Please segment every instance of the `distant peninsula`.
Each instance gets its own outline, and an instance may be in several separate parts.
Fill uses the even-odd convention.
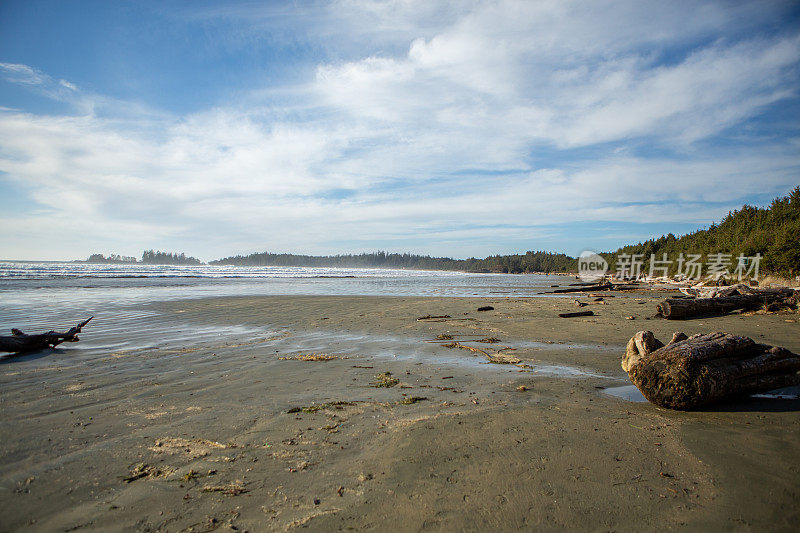
[[[763,257],[762,267],[764,272],[785,277],[794,277],[800,275],[800,187],[794,187],[786,196],[775,198],[768,207],[762,208],[746,205],[740,209],[729,212],[719,223],[683,236],[667,235],[622,247],[615,251],[601,253],[613,272],[619,255],[636,255],[648,262],[652,255],[660,259],[664,254],[673,259],[681,254],[699,254],[707,258],[713,254],[727,254],[733,262],[740,253],[749,257],[758,255]],[[486,273],[560,273],[577,272],[577,259],[568,255],[544,251],[529,251],[523,254],[495,255],[484,258],[457,259],[407,253],[393,253],[382,251],[367,253],[317,256],[266,252],[238,255],[210,261],[209,265],[309,267],[372,268],[439,270]],[[93,254],[85,261],[91,263],[147,264],[160,265],[203,265],[199,259],[179,253],[148,250],[143,253],[140,260],[129,256]],[[676,274],[674,262],[668,273]]]
[[[748,205],[728,213],[719,223],[683,236],[667,235],[622,247],[615,251],[601,254],[614,272],[619,255],[637,255],[647,262],[654,256],[661,259],[665,254],[673,260],[681,254],[699,254],[707,259],[714,254],[728,254],[734,263],[739,253],[749,257],[761,255],[763,272],[792,278],[800,274],[800,187],[795,187],[785,196],[775,198],[768,207],[760,208]],[[568,255],[543,251],[529,251],[524,254],[496,255],[483,258],[458,259],[379,251],[372,253],[318,256],[263,252],[229,257],[208,262],[212,265],[267,266],[346,267],[355,268],[361,267],[501,273],[558,273],[577,272],[577,259]],[[677,263],[672,263],[669,273],[675,275]]]
[[[177,253],[148,250],[143,252],[140,261],[135,257],[118,255],[113,253],[108,256],[98,253],[90,255],[85,262],[89,263],[112,264],[139,264],[162,265],[201,265],[205,263],[194,257],[188,256],[183,253]]]
[[[213,265],[256,266],[295,266],[318,267],[373,268],[464,271],[469,272],[536,273],[549,272],[563,272],[574,271],[576,267],[575,259],[564,254],[539,251],[530,251],[524,254],[491,256],[484,259],[473,258],[459,259],[418,255],[407,253],[392,253],[379,251],[372,253],[335,255],[331,256],[316,256],[272,253],[268,252],[256,253],[245,256],[234,256],[208,262]]]

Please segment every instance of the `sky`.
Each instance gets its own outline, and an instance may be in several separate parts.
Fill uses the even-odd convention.
[[[705,227],[744,204],[763,206],[800,183],[800,3],[783,1],[504,1],[358,0],[304,1],[4,1],[0,2],[0,259],[82,259],[95,252],[139,256],[144,248],[183,252],[206,260],[258,251],[328,254],[382,250],[459,257],[551,250],[577,256],[583,249],[605,251],[670,232],[679,234]]]

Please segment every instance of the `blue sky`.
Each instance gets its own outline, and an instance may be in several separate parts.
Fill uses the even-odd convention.
[[[465,257],[546,249],[576,255],[585,249],[605,250],[668,232],[681,233],[708,225],[744,203],[763,205],[800,183],[800,9],[798,2],[650,2],[343,0],[324,2],[139,2],[6,0],[0,4],[0,258],[72,260],[96,252],[138,255],[146,248],[182,251],[205,259],[263,250],[314,254],[390,250]]]

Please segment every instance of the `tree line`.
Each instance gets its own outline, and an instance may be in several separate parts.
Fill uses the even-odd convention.
[[[186,256],[185,253],[176,253],[148,250],[143,252],[141,263],[146,264],[171,265],[198,265],[203,264],[199,259],[190,256]]]
[[[668,235],[619,248],[615,253],[603,254],[614,270],[619,254],[642,254],[646,263],[653,253],[658,261],[666,254],[672,261],[681,254],[702,254],[705,258],[712,254],[722,253],[731,255],[734,267],[740,254],[749,257],[761,256],[760,271],[790,277],[800,275],[800,186],[796,186],[787,196],[775,198],[767,208],[760,208],[745,204],[741,209],[729,212],[718,224],[682,236]],[[677,263],[670,266],[670,273],[677,273]]]
[[[665,253],[673,262],[670,273],[676,273],[677,266],[673,261],[681,254],[700,254],[704,256],[720,253],[731,254],[734,264],[740,253],[747,257],[761,256],[760,272],[789,276],[800,275],[800,185],[786,196],[775,198],[768,207],[760,208],[748,205],[728,213],[718,224],[681,236],[670,234],[634,244],[624,246],[615,251],[602,254],[614,271],[618,255],[641,254],[645,262],[643,270],[647,271],[647,263],[653,253],[659,261]],[[529,251],[524,254],[498,255],[481,258],[456,259],[423,255],[378,251],[370,253],[317,256],[266,252],[232,256],[212,261],[211,265],[257,266],[292,266],[411,269],[498,273],[577,272],[577,259],[564,254],[542,251]],[[177,253],[148,250],[143,252],[141,260],[127,256],[94,254],[88,258],[88,262],[181,265],[201,265],[200,259]]]
[[[86,262],[91,263],[123,263],[163,265],[199,265],[203,264],[199,259],[190,256],[186,256],[185,253],[177,253],[148,250],[143,252],[141,260],[131,256],[123,256],[115,254],[111,254],[108,256],[98,253],[90,255]]]
[[[86,262],[91,263],[137,263],[137,258],[132,256],[123,256],[116,254],[111,254],[107,257],[103,254],[97,253],[89,256]]]
[[[289,254],[279,254],[267,252],[233,256],[213,261],[209,264],[244,266],[293,266],[407,269],[510,273],[556,272],[574,271],[576,267],[576,260],[564,254],[539,251],[513,255],[497,255],[484,258],[455,259],[443,257],[435,257],[404,253],[391,253],[383,251],[370,253],[323,256],[316,256]]]

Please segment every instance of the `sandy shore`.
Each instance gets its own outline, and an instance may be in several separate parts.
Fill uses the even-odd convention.
[[[727,331],[800,351],[799,315],[732,316],[679,323],[651,318],[662,293],[624,293],[589,306],[597,316],[560,320],[555,314],[576,309],[570,298],[241,297],[176,301],[153,306],[163,327],[176,319],[202,328],[240,326],[268,331],[262,335],[225,336],[195,344],[106,352],[91,360],[70,365],[68,349],[31,363],[24,358],[0,364],[2,413],[0,456],[0,529],[174,531],[314,529],[480,530],[520,528],[599,530],[712,529],[796,530],[800,508],[800,400],[748,399],[698,412],[673,412],[613,397],[603,390],[628,383],[618,364],[626,342],[637,330],[646,329],[667,340],[673,332]],[[479,351],[441,345],[451,342],[520,359],[523,366],[489,364]],[[391,387],[374,387],[378,374],[388,372],[399,382]],[[309,354],[333,356],[331,360],[299,361]],[[453,336],[451,341],[429,342],[439,335]],[[416,320],[428,315],[450,318]],[[483,304],[495,309],[477,313]]]

